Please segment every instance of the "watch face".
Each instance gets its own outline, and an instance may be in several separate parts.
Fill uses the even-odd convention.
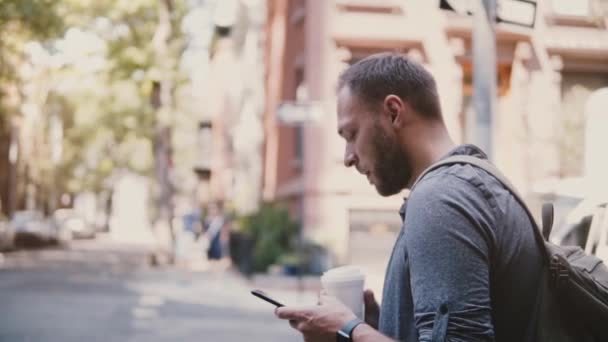
[[[339,342],[348,342],[352,341],[351,335],[355,327],[357,327],[359,324],[364,323],[361,319],[355,318],[349,322],[344,325],[336,334],[336,340]]]
[[[336,333],[337,341],[338,342],[350,342],[351,340],[350,335],[340,330]]]

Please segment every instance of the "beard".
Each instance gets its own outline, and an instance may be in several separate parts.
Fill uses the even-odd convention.
[[[373,152],[376,157],[374,169],[375,179],[375,187],[379,194],[383,196],[390,196],[398,193],[406,187],[411,176],[411,168],[407,160],[407,156],[402,147],[395,137],[391,137],[383,131],[379,124],[373,130],[374,134],[372,138],[372,144]]]

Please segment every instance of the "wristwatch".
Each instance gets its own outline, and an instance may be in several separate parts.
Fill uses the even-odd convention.
[[[336,334],[337,342],[351,342],[352,340],[352,333],[355,328],[360,324],[364,323],[365,322],[358,318],[356,318],[346,323]]]

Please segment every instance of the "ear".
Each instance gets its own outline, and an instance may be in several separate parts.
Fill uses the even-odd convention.
[[[385,113],[389,116],[390,121],[392,125],[396,127],[401,126],[405,123],[409,114],[410,106],[399,97],[395,95],[388,95],[384,100],[383,104]]]

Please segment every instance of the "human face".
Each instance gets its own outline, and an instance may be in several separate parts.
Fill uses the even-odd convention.
[[[338,132],[346,141],[344,160],[345,166],[349,167],[354,166],[361,174],[365,175],[370,183],[375,186],[379,194],[383,196],[389,196],[397,193],[404,189],[411,176],[411,168],[406,154],[400,142],[396,131],[391,122],[391,116],[384,112],[383,106],[379,105],[376,110],[372,110],[370,106],[365,104],[352,93],[349,88],[345,86],[338,92]]]

